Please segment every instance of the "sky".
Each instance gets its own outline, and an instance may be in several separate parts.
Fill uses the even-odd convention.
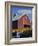
[[[31,21],[32,19],[32,8],[30,7],[21,7],[13,6],[12,8],[11,6],[11,11],[12,17],[12,21],[15,20],[17,20],[19,16],[24,15],[22,14],[26,14],[29,18]],[[14,18],[13,15],[16,14],[16,16]]]

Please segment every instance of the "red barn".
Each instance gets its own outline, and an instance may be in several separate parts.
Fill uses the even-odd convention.
[[[18,21],[18,28],[29,27],[30,27],[31,24],[28,16],[26,15],[22,16]]]
[[[26,15],[21,15],[23,16],[19,16],[18,19],[16,18],[18,20],[14,20],[13,23],[13,29],[18,29],[15,31],[22,31],[22,29],[28,27],[28,28],[31,27],[31,23],[29,17]]]

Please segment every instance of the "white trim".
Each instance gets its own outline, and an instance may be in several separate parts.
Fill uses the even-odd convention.
[[[34,41],[35,39],[35,5],[32,11],[32,33],[34,34],[32,34]]]

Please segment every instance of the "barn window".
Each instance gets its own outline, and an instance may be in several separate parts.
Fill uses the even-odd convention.
[[[30,27],[30,25],[24,25],[24,27]]]
[[[17,20],[12,22],[12,27],[13,29],[17,29],[18,27],[18,21]]]

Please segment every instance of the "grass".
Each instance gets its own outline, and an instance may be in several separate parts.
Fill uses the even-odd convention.
[[[26,31],[24,32],[32,31],[32,28],[30,28],[26,27],[28,28],[23,28],[13,29],[13,31],[19,32],[23,32]]]

